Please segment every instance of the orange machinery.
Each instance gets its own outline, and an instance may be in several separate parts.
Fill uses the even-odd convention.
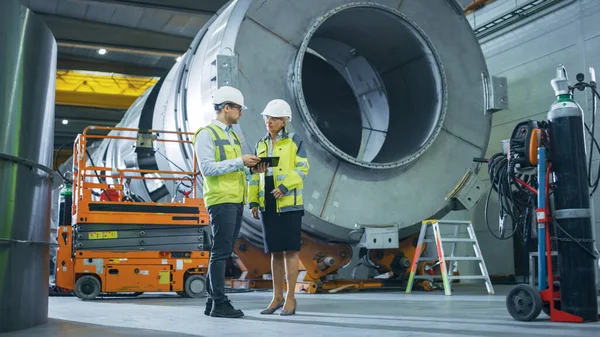
[[[301,248],[299,255],[301,269],[295,291],[302,293],[338,292],[344,290],[352,291],[371,288],[398,287],[406,283],[410,270],[411,260],[415,254],[418,233],[402,240],[397,249],[384,249],[364,250],[360,255],[361,263],[378,270],[379,273],[388,273],[392,276],[387,279],[342,279],[335,277],[338,270],[350,263],[353,254],[350,246],[343,243],[327,243],[302,232]],[[234,249],[236,257],[235,262],[242,272],[241,276],[231,280],[231,287],[238,289],[261,288],[272,288],[272,280],[262,278],[271,272],[271,259],[269,255],[244,238],[239,238],[236,243]],[[432,289],[426,280],[417,284],[427,290]],[[418,273],[422,275],[424,263],[420,263]],[[427,247],[423,246],[423,250]]]
[[[60,224],[58,231],[58,241],[56,285],[64,290],[72,290],[80,299],[89,300],[101,294],[135,292],[176,292],[186,297],[200,297],[206,294],[206,275],[209,258],[209,235],[205,231],[210,221],[202,198],[196,198],[196,162],[194,154],[194,172],[141,170],[113,168],[87,165],[87,143],[89,139],[108,138],[136,141],[136,150],[154,150],[155,142],[191,143],[186,140],[179,140],[178,135],[187,134],[183,132],[102,127],[87,127],[75,140],[73,159],[73,189],[71,213],[71,224]],[[125,190],[133,179],[187,180],[191,182],[191,190],[186,192],[181,202],[160,203],[127,201]],[[106,134],[91,134],[90,131],[99,131],[106,133],[112,131],[137,132],[137,138]]]

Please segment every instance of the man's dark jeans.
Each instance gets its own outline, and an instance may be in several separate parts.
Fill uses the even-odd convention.
[[[226,203],[222,204],[213,205],[207,208],[210,218],[211,227],[213,235],[211,253],[209,264],[207,286],[207,292],[214,303],[222,303],[228,300],[225,294],[225,283],[226,261],[231,255],[241,227],[242,216],[243,212],[243,204]]]

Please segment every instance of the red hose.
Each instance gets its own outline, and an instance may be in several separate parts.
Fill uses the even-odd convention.
[[[516,177],[514,177],[515,181],[522,185],[527,189],[533,193],[537,195],[538,194],[537,190],[522,180]]]

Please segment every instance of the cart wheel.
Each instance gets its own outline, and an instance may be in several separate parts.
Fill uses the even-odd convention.
[[[513,318],[519,321],[531,321],[537,318],[541,312],[543,303],[540,295],[537,289],[527,284],[520,284],[513,288],[506,297],[506,306],[509,313]]]
[[[206,287],[206,279],[203,275],[193,274],[186,278],[184,285],[184,289],[183,294],[184,297],[192,298],[196,298],[205,297],[207,292]]]
[[[91,275],[84,275],[77,280],[74,291],[77,297],[83,300],[91,300],[98,296],[101,290],[101,285],[99,280],[95,277]]]

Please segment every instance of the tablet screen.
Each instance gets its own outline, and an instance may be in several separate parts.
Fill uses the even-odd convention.
[[[279,162],[279,157],[260,157],[261,163],[268,163],[269,165],[269,167],[274,167],[278,166]]]

